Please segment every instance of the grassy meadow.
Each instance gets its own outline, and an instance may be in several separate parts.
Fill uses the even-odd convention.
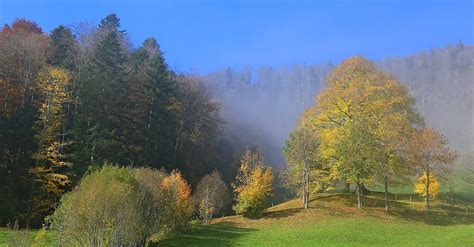
[[[310,207],[307,211],[302,208],[301,199],[295,199],[269,208],[263,218],[254,220],[244,218],[240,216],[229,216],[215,219],[209,225],[195,224],[186,233],[158,242],[153,243],[152,246],[383,246],[474,246],[474,202],[472,197],[464,197],[458,196],[454,208],[450,205],[447,195],[443,194],[432,202],[433,208],[431,213],[425,213],[422,199],[413,194],[397,194],[397,201],[394,194],[390,195],[391,212],[387,213],[383,210],[384,202],[382,193],[373,193],[369,196],[364,196],[364,208],[360,210],[356,208],[356,197],[352,194],[329,193],[313,195],[310,199]],[[7,246],[20,243],[16,246],[55,246],[58,237],[54,232],[33,230],[29,231],[17,231],[0,229],[0,246]]]
[[[360,210],[356,208],[355,196],[346,194],[322,194],[312,197],[309,210],[301,209],[301,200],[297,199],[270,208],[264,218],[256,220],[245,219],[240,216],[232,216],[216,219],[209,225],[196,225],[187,233],[161,242],[159,246],[474,246],[474,205],[472,201],[463,201],[455,207],[445,204],[445,200],[441,197],[433,202],[433,211],[429,214],[423,211],[423,202],[413,195],[410,203],[410,195],[399,195],[397,201],[391,201],[391,211],[387,214],[383,208],[384,204],[382,194],[365,197],[364,209]]]

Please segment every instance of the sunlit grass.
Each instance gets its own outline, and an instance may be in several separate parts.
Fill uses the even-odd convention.
[[[36,246],[40,247],[45,246],[55,246],[57,241],[55,232],[51,231],[44,232],[45,235],[38,237],[40,230],[24,230],[26,229],[20,230],[13,230],[4,228],[0,228],[0,247],[13,246]]]
[[[424,204],[420,199],[409,201],[409,195],[401,195],[401,201],[391,201],[391,210],[388,214],[382,209],[383,202],[381,194],[364,197],[365,207],[362,211],[355,208],[355,196],[347,194],[333,194],[331,195],[319,195],[311,201],[309,210],[302,210],[300,200],[293,200],[271,208],[264,218],[257,220],[248,220],[238,216],[234,216],[216,220],[213,225],[198,225],[186,234],[174,237],[161,243],[160,246],[212,246],[225,245],[248,246],[401,246],[469,246],[474,244],[474,205],[466,203],[452,207],[439,200],[433,200],[433,211],[429,214],[424,211]],[[469,210],[467,214],[463,209],[467,206]]]
[[[432,213],[425,212],[423,200],[414,194],[399,194],[396,201],[394,193],[390,195],[391,210],[387,214],[383,208],[384,202],[382,193],[373,193],[368,196],[364,196],[364,207],[361,211],[356,208],[356,197],[352,194],[324,194],[312,195],[309,210],[303,210],[300,199],[291,200],[268,209],[265,217],[257,220],[249,220],[239,216],[232,216],[215,219],[211,225],[194,224],[188,232],[154,244],[154,246],[473,246],[474,240],[474,204],[470,196],[464,197],[457,195],[454,207],[449,203],[447,194],[442,194],[432,202]],[[25,237],[25,232],[32,240],[38,235],[38,229],[27,232],[0,229],[0,246],[6,246],[15,234],[17,238]],[[55,246],[56,237],[54,232],[48,232],[48,236],[43,242],[43,246]]]

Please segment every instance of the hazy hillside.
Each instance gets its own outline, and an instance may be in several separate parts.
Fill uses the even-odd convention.
[[[314,97],[324,85],[324,78],[333,65],[329,63],[316,65],[297,65],[279,68],[261,67],[255,69],[247,68],[236,72],[230,68],[206,75],[202,78],[211,94],[222,102],[222,116],[226,122],[225,129],[226,136],[230,138],[235,152],[247,145],[258,145],[263,151],[268,162],[275,166],[281,165],[284,161],[281,155],[281,147],[289,132],[295,125],[301,112],[310,105],[314,103]],[[411,56],[388,58],[376,62],[382,69],[398,78],[403,84],[407,85],[416,100],[416,105],[420,112],[425,118],[427,126],[435,128],[448,137],[452,146],[462,153],[473,151],[473,110],[474,46],[458,44],[415,54]]]
[[[416,105],[422,115],[424,116],[427,126],[437,129],[443,134],[448,137],[452,145],[461,153],[469,152],[474,150],[473,102],[474,82],[474,46],[465,46],[459,44],[455,46],[448,46],[444,48],[419,53],[409,57],[388,58],[383,60],[379,64],[382,69],[392,74],[408,87],[416,100]]]

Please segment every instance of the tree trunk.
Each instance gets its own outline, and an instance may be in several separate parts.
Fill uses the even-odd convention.
[[[303,199],[304,207],[306,209],[308,208],[309,198],[309,177],[308,170],[305,164],[304,174],[303,172],[304,182],[303,195]]]
[[[23,89],[21,101],[21,108],[24,108],[25,104],[25,100],[27,89],[28,81],[27,78],[24,82],[23,87]]]
[[[367,189],[363,183],[359,183],[359,186],[361,195],[368,195],[370,192],[371,191]]]
[[[385,211],[387,212],[389,211],[388,194],[388,177],[386,174],[384,177],[384,184],[385,190],[384,192],[385,196],[384,201],[385,199]]]
[[[426,186],[426,197],[425,195],[426,207],[427,211],[430,212],[430,193],[429,189],[430,181],[430,173],[427,173]]]
[[[10,92],[10,88],[9,86],[6,94],[6,95],[4,107],[4,111],[7,116],[8,114],[8,103]]]
[[[209,189],[210,188],[206,187],[205,194],[205,210],[206,210],[204,214],[205,216],[205,223],[208,224],[209,222]]]
[[[451,205],[452,209],[454,209],[454,185],[453,187],[451,184],[450,189]]]
[[[350,193],[350,183],[346,181],[344,181],[345,185],[344,192],[346,193]]]
[[[358,205],[358,209],[361,209],[362,207],[361,192],[361,185],[358,181],[356,189],[357,195]]]

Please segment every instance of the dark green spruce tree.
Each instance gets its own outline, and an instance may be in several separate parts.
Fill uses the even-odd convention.
[[[176,133],[174,127],[178,124],[176,123],[177,91],[176,84],[173,73],[169,70],[159,46],[154,38],[147,38],[142,45],[134,54],[133,65],[134,82],[131,90],[132,94],[130,100],[133,105],[134,118],[132,123],[128,125],[135,131],[132,139],[134,143],[130,145],[135,149],[135,159],[138,164],[159,167],[175,168],[176,160],[176,153],[174,147]]]
[[[79,103],[74,135],[74,151],[75,164],[81,164],[84,170],[89,166],[101,165],[106,162],[127,165],[130,161],[126,155],[130,152],[125,144],[128,137],[124,135],[125,131],[124,123],[131,117],[127,113],[129,105],[128,100],[128,70],[127,50],[123,47],[124,32],[118,30],[120,26],[119,20],[115,14],[111,14],[102,20],[97,35],[98,40],[86,67],[86,71],[80,80],[78,92]]]
[[[49,60],[49,64],[56,67],[60,67],[67,70],[71,72],[75,70],[75,58],[78,52],[77,49],[77,44],[74,35],[70,29],[61,25],[51,31],[50,37],[52,49],[51,56]]]

